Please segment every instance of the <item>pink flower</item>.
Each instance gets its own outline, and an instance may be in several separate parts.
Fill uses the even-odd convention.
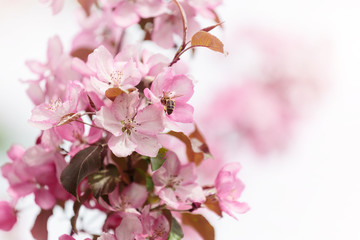
[[[79,49],[95,49],[103,44],[111,53],[116,54],[117,44],[113,44],[118,42],[121,37],[123,33],[123,29],[119,28],[114,22],[112,18],[112,14],[110,9],[104,9],[104,12],[95,11],[91,12],[90,17],[83,11],[78,11],[78,20],[81,30],[73,39],[72,44],[72,52],[73,52]]]
[[[179,160],[176,155],[172,152],[166,152],[166,159],[162,167],[155,171],[152,177],[156,188],[156,192],[163,201],[169,206],[175,209],[190,209],[193,202],[198,202],[200,203],[205,201],[205,196],[202,189],[195,181],[196,180],[195,167],[193,163],[190,163],[185,165],[181,165]]]
[[[148,18],[156,16],[164,12],[166,6],[163,0],[139,0],[135,1],[119,0],[114,1],[110,0],[104,0],[102,1],[106,8],[113,9],[113,19],[116,24],[122,28],[126,28],[130,26],[139,22],[141,18]]]
[[[168,236],[170,230],[170,226],[168,221],[164,215],[162,215],[158,212],[150,212],[150,206],[148,205],[144,207],[141,215],[137,214],[126,214],[123,218],[121,223],[116,230],[116,234],[117,240],[134,240],[132,239],[140,240],[153,239],[162,240],[166,240]]]
[[[26,64],[32,72],[38,76],[38,80],[27,80],[30,84],[27,92],[30,98],[36,106],[38,105],[46,100],[50,100],[59,98],[64,99],[67,92],[68,83],[71,81],[78,80],[80,76],[78,73],[71,69],[71,65],[72,59],[68,54],[64,53],[63,47],[59,37],[55,36],[48,40],[47,59],[47,63],[42,63],[36,60],[30,60],[26,62]],[[45,82],[45,84],[41,84],[41,82]]]
[[[140,235],[142,232],[142,225],[140,220],[138,216],[134,214],[126,214],[123,218],[120,225],[117,227],[115,233],[117,240],[130,240],[139,239],[135,237],[137,236],[135,235]]]
[[[76,82],[72,82],[69,86],[68,96],[65,102],[60,99],[54,99],[49,103],[43,103],[35,107],[32,111],[32,115],[29,121],[33,126],[38,128],[42,130],[46,130],[51,128],[57,125],[63,118],[65,116],[69,114],[73,114],[77,112],[77,108],[80,97],[83,91],[83,87],[80,83]]]
[[[150,205],[146,205],[142,211],[141,220],[143,230],[141,236],[145,239],[151,239],[166,240],[168,236],[170,230],[170,226],[168,221],[165,216],[160,214],[160,212],[150,212]]]
[[[215,98],[211,109],[216,109],[208,113],[202,120],[206,129],[212,129],[211,134],[217,133],[217,140],[219,135],[223,135],[228,132],[236,132],[245,138],[257,152],[263,154],[275,149],[281,149],[285,146],[292,129],[295,118],[293,110],[283,99],[279,97],[279,93],[262,82],[256,81],[248,81],[241,85],[233,85],[223,91],[220,91]],[[222,128],[216,129],[215,126],[222,126]]]
[[[122,94],[117,97],[110,107],[103,106],[100,111],[97,112],[95,123],[113,134],[112,135],[108,143],[109,147],[116,156],[122,157],[130,155],[134,151],[135,151],[143,155],[154,157],[156,156],[161,146],[158,142],[156,135],[162,131],[163,127],[161,115],[162,110],[155,106],[151,105],[139,110],[139,93],[136,91],[128,94]]]
[[[64,0],[40,0],[41,3],[47,3],[51,1],[50,6],[51,4],[52,11],[54,15],[59,13],[62,9],[64,4]]]
[[[122,190],[121,194],[119,194],[119,191],[117,187],[113,192],[108,195],[109,199],[110,205],[109,205],[104,201],[100,197],[100,204],[111,211],[117,212],[115,211],[137,212],[135,208],[140,208],[145,202],[147,198],[148,194],[148,193],[145,186],[136,183],[132,183]]]
[[[73,63],[73,67],[83,74],[91,77],[91,82],[94,86],[100,93],[104,94],[107,89],[112,88],[118,88],[127,93],[129,89],[133,88],[140,82],[141,78],[141,73],[137,68],[135,62],[131,60],[129,61],[118,61],[116,58],[114,59],[110,52],[103,46],[98,47],[100,48],[95,49],[88,57],[87,65],[79,59],[74,59]]]
[[[247,212],[250,208],[246,203],[239,202],[237,201],[245,187],[243,183],[236,176],[239,171],[240,171],[241,167],[240,163],[229,163],[224,166],[219,172],[215,181],[215,186],[217,191],[217,195],[219,203],[221,210],[225,212],[236,219],[237,219],[233,213],[243,213]]]
[[[181,15],[179,10],[177,6],[172,2],[169,5],[169,12],[165,13],[154,18],[154,26],[151,37],[154,42],[160,46],[164,48],[172,48],[175,44],[174,39],[174,35],[179,35],[182,39],[183,35],[183,25]],[[196,13],[196,9],[194,8],[186,2],[182,0],[181,4],[186,14],[188,28],[187,33],[188,41],[191,37],[196,31],[200,30],[200,25],[195,19]]]
[[[17,221],[16,211],[14,209],[8,202],[4,201],[0,201],[0,230],[6,231],[10,231],[14,225]]]
[[[8,163],[1,167],[2,174],[8,181],[10,186],[8,190],[11,197],[16,201],[20,198],[32,193],[35,193],[35,203],[44,209],[51,209],[54,205],[57,199],[63,200],[68,199],[69,195],[62,187],[59,182],[59,176],[65,165],[65,161],[59,152],[44,149],[41,145],[36,145],[26,150],[20,147],[15,145],[8,151],[8,155],[12,162]]]
[[[152,101],[153,104],[161,105],[162,104],[166,113],[165,116],[168,121],[173,121],[178,122],[189,123],[193,122],[193,107],[186,102],[193,96],[194,89],[193,91],[194,86],[192,80],[185,75],[179,74],[174,75],[173,71],[170,67],[157,76],[153,82],[150,90],[145,88],[144,92],[145,96]],[[173,110],[171,113],[169,110],[169,102],[173,102]]]

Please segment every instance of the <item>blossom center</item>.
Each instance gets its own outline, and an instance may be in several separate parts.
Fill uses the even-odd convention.
[[[176,188],[176,187],[180,186],[180,185],[182,181],[182,179],[180,179],[176,176],[170,176],[170,178],[168,180],[166,187],[169,188],[173,189],[174,191]]]
[[[110,78],[111,82],[109,82],[109,84],[113,84],[114,87],[119,87],[123,77],[123,71],[116,70],[114,71],[110,74]]]
[[[121,121],[122,125],[123,123],[122,131],[127,134],[130,135],[132,130],[133,129],[135,124],[136,124],[134,121],[126,119],[128,120],[124,121]]]
[[[53,101],[52,99],[48,105],[47,109],[52,111],[56,111],[58,108],[62,106],[62,102],[60,98],[54,100]]]

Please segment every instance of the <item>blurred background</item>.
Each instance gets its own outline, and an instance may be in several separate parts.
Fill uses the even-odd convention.
[[[222,220],[215,217],[210,220],[216,226],[216,239],[277,240],[330,239],[360,239],[360,173],[360,73],[359,69],[360,59],[360,2],[353,0],[334,0],[330,1],[314,0],[255,0],[249,1],[225,0],[218,13],[225,22],[223,32],[219,29],[213,33],[222,39],[229,54],[225,56],[201,49],[191,61],[191,73],[197,81],[195,92],[192,102],[196,110],[195,115],[211,145],[219,145],[222,151],[226,152],[224,161],[238,161],[243,165],[240,176],[246,187],[240,200],[248,203],[252,209],[244,215],[238,215],[238,221],[226,215]],[[6,152],[12,144],[17,143],[27,148],[33,145],[39,131],[27,124],[33,105],[25,93],[27,86],[18,81],[34,78],[23,62],[29,59],[46,60],[47,39],[56,34],[60,36],[66,51],[70,49],[72,38],[78,30],[74,13],[77,4],[72,1],[65,1],[65,8],[57,16],[52,16],[50,8],[36,1],[19,1],[1,0],[0,14],[0,104],[2,111],[0,122],[0,164],[7,162]],[[38,210],[33,207],[30,196],[19,203],[21,211],[17,224],[11,233],[0,232],[0,239],[32,239],[28,232]],[[67,215],[59,213],[56,219],[52,219],[49,224],[51,240],[68,231]],[[7,182],[0,178],[0,200],[9,200],[6,193]]]

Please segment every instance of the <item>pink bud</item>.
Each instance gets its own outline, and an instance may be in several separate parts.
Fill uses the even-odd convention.
[[[0,201],[0,229],[4,231],[10,231],[16,222],[17,220],[16,213],[12,206],[7,202],[5,201]]]

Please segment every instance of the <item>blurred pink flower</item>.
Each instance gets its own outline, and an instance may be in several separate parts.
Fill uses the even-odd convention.
[[[130,26],[139,22],[141,18],[148,18],[156,16],[160,14],[166,10],[166,3],[162,0],[139,0],[135,1],[119,0],[114,1],[112,0],[104,0],[100,1],[104,4],[104,8],[112,10],[112,16],[115,23],[122,28],[126,28]]]
[[[38,79],[34,80],[30,80],[24,81],[29,83],[29,87],[27,91],[28,95],[35,105],[38,105],[42,103],[46,100],[59,99],[57,98],[64,99],[67,92],[67,86],[70,81],[78,80],[80,78],[80,74],[71,69],[71,65],[72,59],[68,54],[64,52],[63,46],[59,37],[55,36],[48,40],[47,57],[47,62],[43,63],[36,60],[29,60],[25,63],[34,74],[38,75]],[[41,87],[41,82],[45,82],[44,87]]]
[[[8,202],[4,201],[0,201],[0,230],[6,231],[10,231],[17,221],[16,211],[14,209]]]
[[[154,42],[160,46],[164,48],[172,48],[175,44],[174,39],[174,35],[179,35],[182,39],[183,35],[183,29],[181,15],[179,10],[175,4],[171,2],[168,7],[169,11],[154,18],[154,26],[151,37]],[[188,3],[183,1],[181,4],[186,14],[187,20],[187,25],[188,27],[187,31],[188,41],[196,31],[200,30],[200,25],[195,18],[197,10]]]
[[[54,15],[59,13],[62,9],[64,4],[64,0],[40,0],[41,3],[47,3],[51,1],[50,5],[52,9],[52,12]]]

